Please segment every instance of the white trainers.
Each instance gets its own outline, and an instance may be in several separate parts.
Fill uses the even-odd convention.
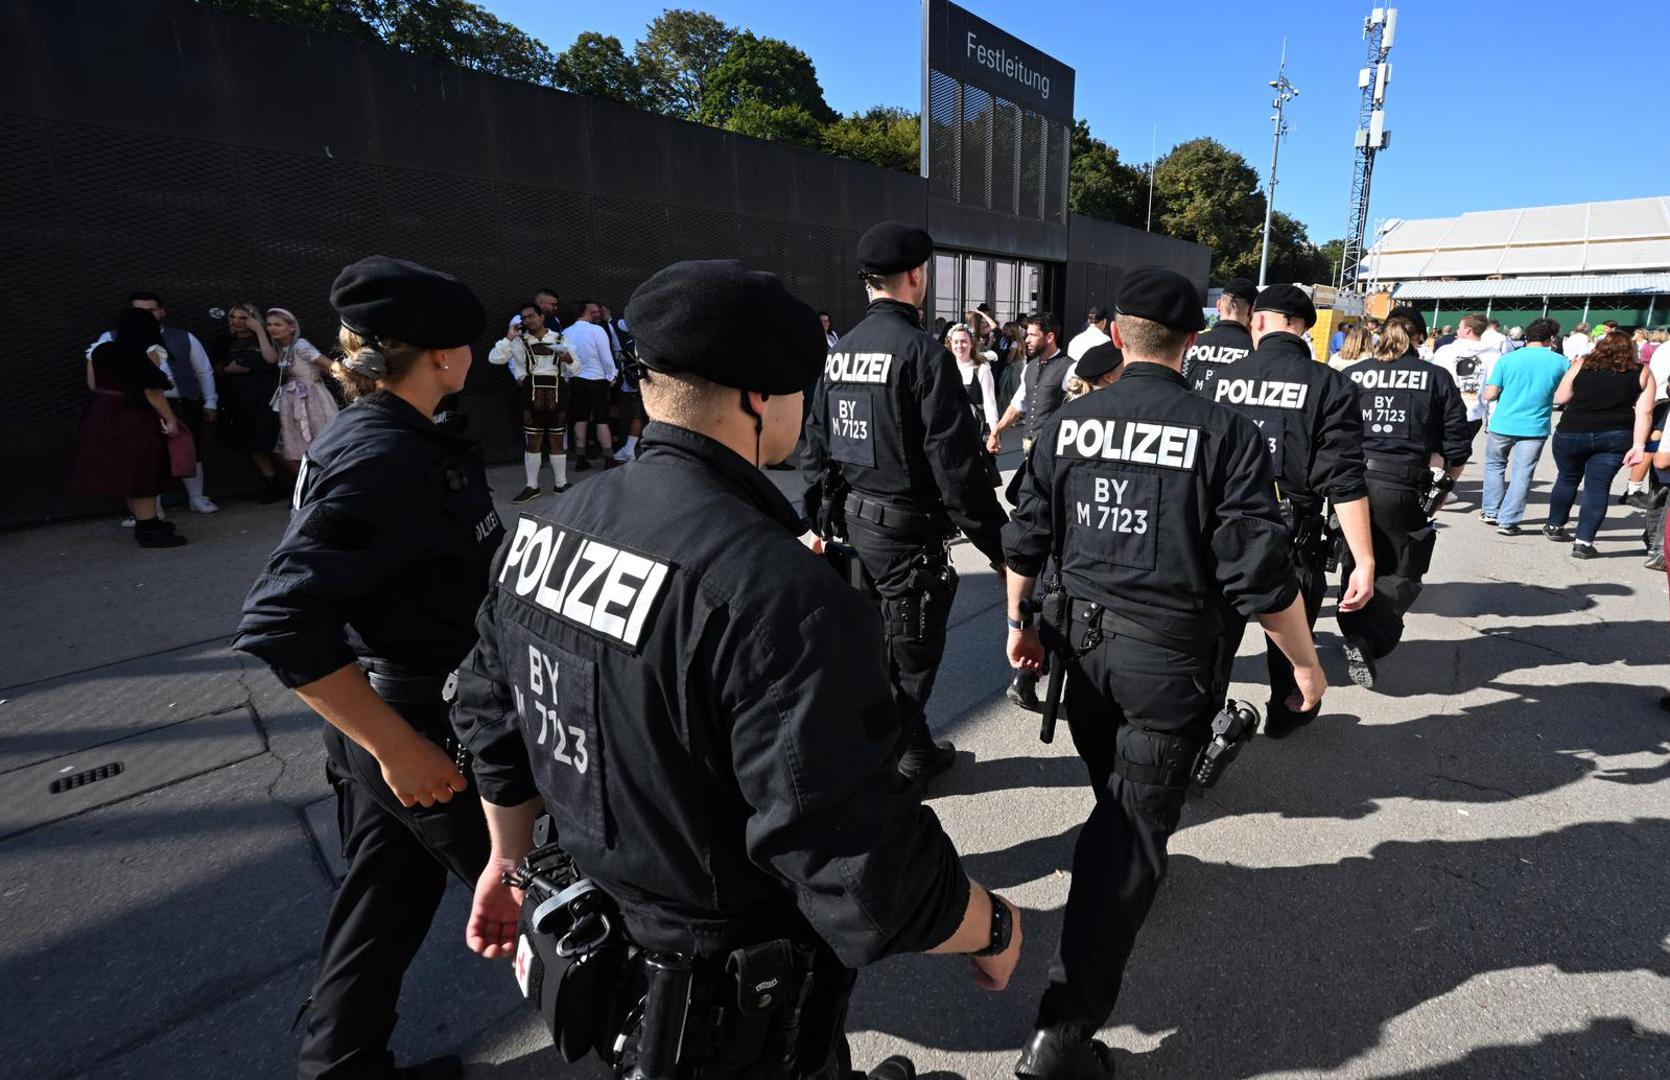
[[[189,507],[193,512],[206,515],[215,513],[219,511],[218,505],[208,498],[204,496],[189,499]]]
[[[633,455],[627,451],[624,446],[613,455],[613,460],[619,463],[626,463],[632,460]]]

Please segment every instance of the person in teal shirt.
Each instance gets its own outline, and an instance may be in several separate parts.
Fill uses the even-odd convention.
[[[1493,366],[1482,391],[1483,398],[1493,404],[1488,423],[1481,518],[1504,536],[1518,536],[1535,468],[1550,433],[1554,394],[1569,366],[1567,359],[1552,348],[1559,336],[1561,327],[1554,319],[1541,318],[1533,321],[1525,331],[1526,346],[1500,357]]]

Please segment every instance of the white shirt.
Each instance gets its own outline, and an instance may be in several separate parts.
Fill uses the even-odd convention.
[[[1086,351],[1095,346],[1111,342],[1111,337],[1092,324],[1071,339],[1066,350],[1070,358],[1075,362],[1081,359]]]
[[[610,347],[607,333],[598,325],[579,319],[566,330],[567,342],[575,357],[576,365],[572,377],[577,379],[612,381],[617,370]]]
[[[1499,330],[1488,328],[1481,334],[1479,340],[1499,355],[1509,351],[1509,338]]]
[[[1656,402],[1663,402],[1670,399],[1670,393],[1667,393],[1667,379],[1670,379],[1670,343],[1661,343],[1654,351],[1647,366],[1652,374],[1656,385]]]
[[[205,349],[193,333],[186,332],[190,347],[190,361],[203,393],[203,407],[207,410],[218,410],[218,398],[213,369]],[[107,330],[85,350],[85,357],[90,360],[93,350],[99,345],[113,340],[113,334]],[[159,368],[170,379],[171,385],[175,382],[169,358],[164,358]],[[172,385],[165,392],[165,398],[176,399],[180,397],[178,390]]]
[[[1009,404],[1018,414],[1025,415],[1026,411],[1026,392],[1027,386],[1024,376],[1024,365],[1022,371],[1022,378],[1018,380],[1016,390]],[[1076,360],[1074,364],[1069,365],[1061,381],[1062,388],[1065,390],[1076,369]],[[1047,358],[1043,358],[1036,361],[1040,369],[1060,355],[1059,351]],[[1027,363],[1035,362],[1029,359]]]
[[[977,364],[972,361],[966,362],[959,359],[957,361],[962,383],[966,388],[971,380],[977,380],[981,390],[982,407],[988,428],[995,428],[999,418],[997,412],[995,384],[989,362]]]
[[[1489,404],[1480,397],[1480,389],[1488,379],[1492,368],[1500,355],[1493,344],[1482,339],[1457,339],[1434,351],[1431,362],[1447,371],[1452,375],[1468,406],[1467,419],[1482,420],[1488,418]]]
[[[573,370],[574,360],[572,350],[562,334],[548,329],[538,338],[525,331],[515,339],[504,338],[495,343],[488,357],[490,363],[507,366],[516,382],[521,382],[530,372],[543,375],[556,374],[565,375]],[[554,346],[554,352],[549,355],[530,353],[527,347],[528,340]]]

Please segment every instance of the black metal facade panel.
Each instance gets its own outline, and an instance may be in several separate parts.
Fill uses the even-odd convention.
[[[929,230],[933,235],[937,246],[987,252],[1044,261],[1061,262],[1068,258],[1069,248],[1067,230],[1063,225],[1012,217],[981,208],[943,202],[936,199],[929,202]]]
[[[663,139],[649,139],[637,148],[615,141],[609,153],[597,155],[596,164],[606,185],[613,185],[618,174],[635,172],[651,174],[650,179],[658,179],[663,200],[673,205],[734,213],[737,205],[736,187],[732,180],[733,161],[739,139],[734,135],[692,124],[666,125]],[[659,161],[649,160],[649,151],[659,149]]]

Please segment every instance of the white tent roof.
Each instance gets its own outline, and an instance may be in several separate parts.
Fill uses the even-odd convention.
[[[1394,221],[1371,249],[1364,268],[1377,280],[1406,282],[1423,279],[1485,277],[1494,275],[1579,274],[1598,272],[1646,272],[1670,269],[1670,195],[1638,199],[1467,213],[1453,218]]]
[[[1495,299],[1581,296],[1670,295],[1670,272],[1649,273],[1536,276],[1464,281],[1409,281],[1398,286],[1394,294],[1396,300],[1455,299]]]

